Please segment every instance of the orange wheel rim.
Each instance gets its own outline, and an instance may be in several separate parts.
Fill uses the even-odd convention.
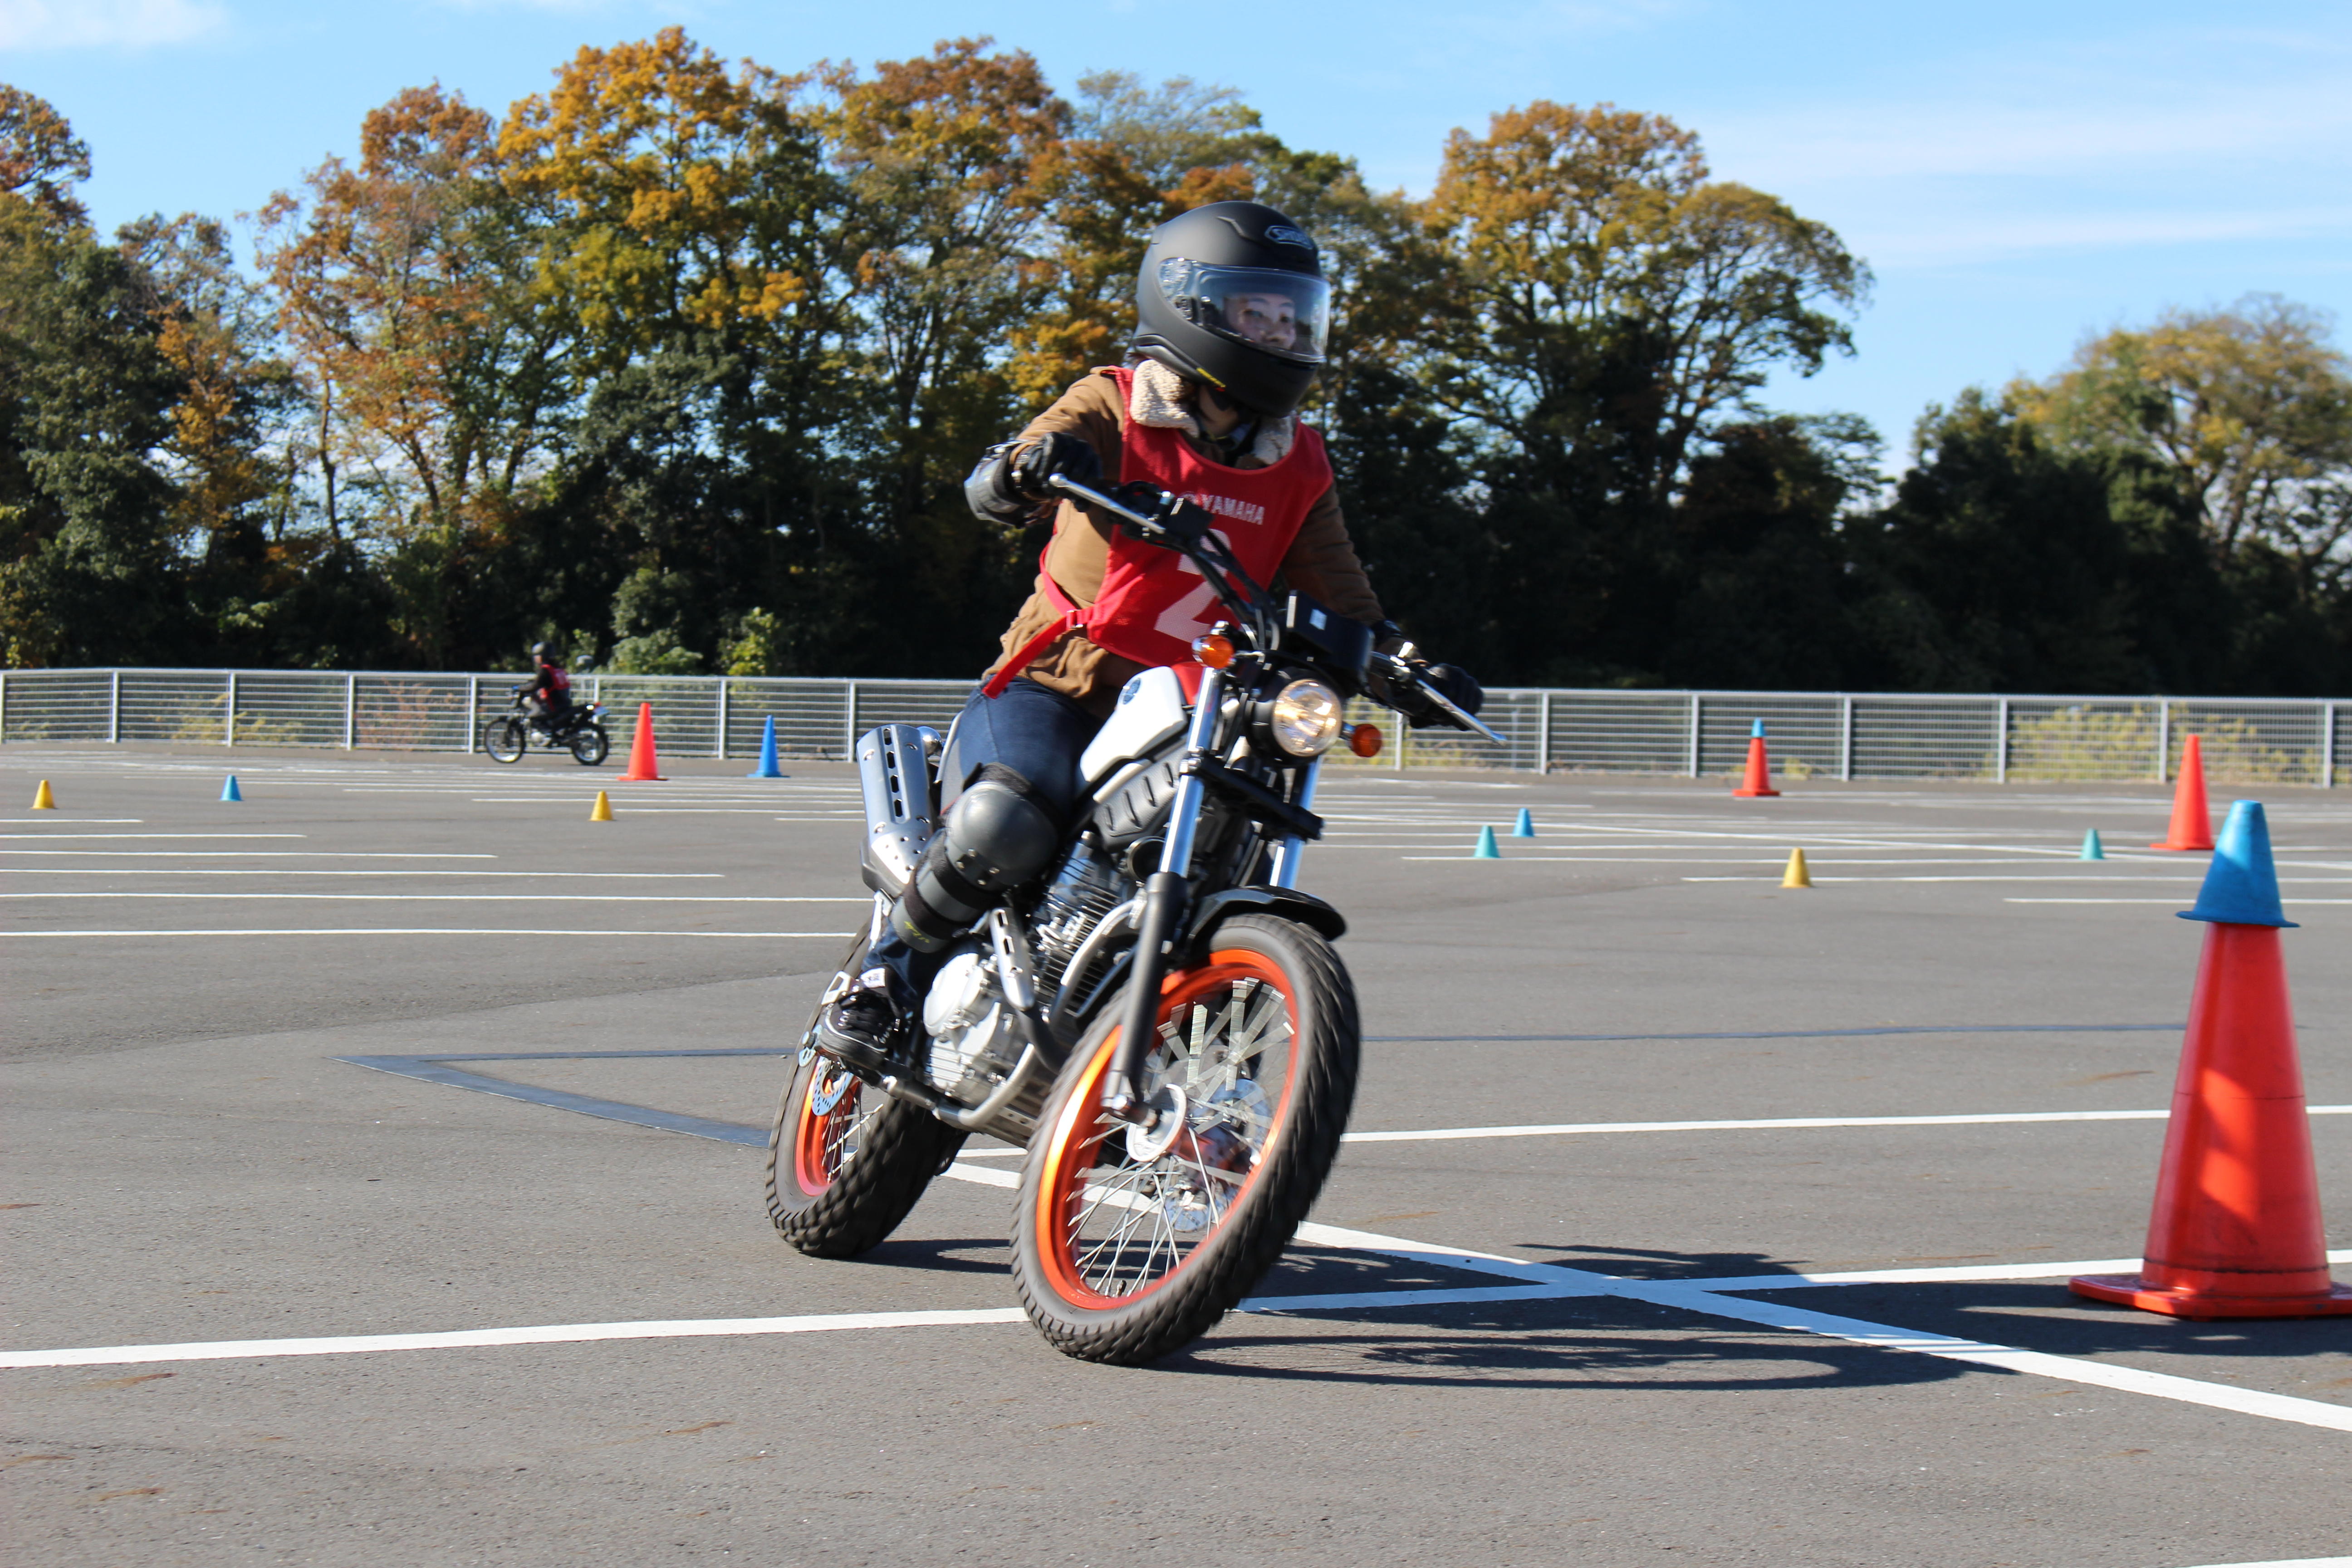
[[[817,1111],[816,1103],[827,1085],[828,1060],[820,1058],[806,1088],[797,1099],[793,1142],[794,1177],[803,1194],[814,1197],[826,1191],[854,1152],[846,1145],[858,1125],[864,1085],[855,1079],[839,1091],[839,1098],[824,1112]]]
[[[1102,1114],[1100,1090],[1120,1034],[1115,1026],[1098,1047],[1050,1129],[1034,1218],[1045,1270],[1055,1292],[1071,1304],[1096,1310],[1115,1309],[1147,1296],[1179,1273],[1240,1209],[1286,1123],[1297,1075],[1297,1005],[1281,968],[1254,951],[1215,951],[1204,964],[1164,981],[1157,1019],[1162,1038],[1147,1059],[1147,1089],[1184,1077],[1188,1121],[1152,1162],[1134,1162],[1126,1152],[1123,1128]],[[1121,1138],[1119,1163],[1107,1163],[1109,1140]],[[1277,1064],[1281,1077],[1269,1094],[1265,1079]],[[1199,1100],[1189,1095],[1204,1085],[1210,1091]]]

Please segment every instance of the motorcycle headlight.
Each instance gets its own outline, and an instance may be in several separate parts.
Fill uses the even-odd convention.
[[[1279,749],[1295,757],[1307,758],[1319,755],[1333,745],[1342,731],[1342,700],[1334,689],[1318,679],[1293,680],[1277,693],[1267,710],[1267,731]]]

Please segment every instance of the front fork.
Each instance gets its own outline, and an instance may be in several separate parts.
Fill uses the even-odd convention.
[[[1157,1005],[1171,948],[1189,904],[1189,877],[1205,789],[1196,772],[1198,764],[1213,754],[1225,681],[1222,670],[1209,669],[1203,673],[1171,811],[1160,868],[1146,879],[1141,894],[1128,990],[1118,1046],[1103,1080],[1102,1104],[1117,1119],[1148,1126],[1152,1114],[1137,1093],[1143,1061],[1156,1036]]]

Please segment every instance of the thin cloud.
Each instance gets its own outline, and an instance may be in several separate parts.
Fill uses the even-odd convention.
[[[227,20],[226,7],[202,0],[0,0],[0,49],[32,50],[141,47],[183,42],[216,29]]]

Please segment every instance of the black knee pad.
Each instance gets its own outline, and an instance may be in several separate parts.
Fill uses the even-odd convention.
[[[1058,816],[1020,773],[992,763],[983,766],[950,809],[945,823],[929,842],[893,913],[893,926],[909,947],[931,952],[971,927],[1010,891],[1045,870],[1059,846],[1062,829]]]

